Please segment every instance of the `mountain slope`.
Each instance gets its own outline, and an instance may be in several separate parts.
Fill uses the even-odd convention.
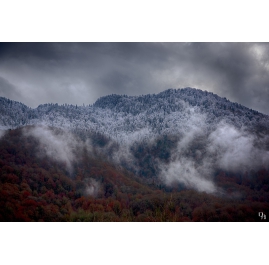
[[[73,160],[64,154],[70,151],[64,147],[65,153],[61,153],[57,145],[52,146],[48,143],[42,146],[34,135],[26,134],[35,127],[26,127],[9,131],[0,140],[0,221],[262,221],[257,212],[267,213],[269,209],[269,171],[263,170],[256,172],[255,178],[248,174],[243,180],[238,175],[228,174],[221,172],[216,176],[216,183],[226,190],[226,195],[222,196],[200,192],[190,189],[178,191],[175,186],[169,192],[163,187],[151,186],[146,184],[129,172],[118,168],[106,161],[93,150],[85,146],[81,149],[72,150],[77,155]],[[53,135],[58,136],[57,140],[69,141],[64,131],[51,129],[52,134],[46,138],[51,139]],[[68,160],[73,161],[71,170],[66,164]],[[73,141],[80,141],[74,137]]]
[[[170,89],[158,94],[139,96],[111,95],[100,98],[93,105],[83,106],[48,104],[41,105],[34,109],[29,108],[23,104],[2,98],[0,108],[1,117],[0,124],[3,129],[22,127],[27,125],[36,126],[29,129],[28,133],[37,139],[41,148],[45,148],[46,152],[54,154],[70,168],[76,155],[72,150],[86,146],[96,149],[98,153],[105,160],[115,165],[125,168],[141,178],[149,184],[160,185],[164,183],[167,187],[178,183],[180,189],[188,187],[212,193],[222,193],[214,183],[214,176],[218,170],[243,174],[251,171],[269,167],[269,120],[268,116],[235,103],[231,102],[212,93],[190,88],[174,90]],[[65,130],[65,134],[57,132],[56,128]],[[81,142],[74,140],[78,136]],[[56,147],[63,152],[58,152],[55,148]]]

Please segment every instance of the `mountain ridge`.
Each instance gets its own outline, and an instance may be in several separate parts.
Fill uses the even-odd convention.
[[[198,89],[190,88],[184,88],[182,89],[169,89],[157,94],[150,94],[138,96],[132,96],[111,94],[97,99],[95,103],[91,105],[81,106],[66,104],[61,105],[52,103],[42,104],[35,108],[30,108],[22,103],[1,97],[0,100],[0,115],[1,113],[0,126],[4,129],[13,129],[21,126],[43,124],[56,127],[74,130],[94,131],[102,133],[116,138],[120,137],[125,133],[134,133],[140,130],[148,130],[155,135],[162,134],[169,134],[173,131],[180,134],[181,128],[193,114],[197,116],[197,120],[200,118],[205,119],[205,123],[213,127],[222,120],[238,128],[247,127],[252,130],[269,131],[269,116],[248,108],[235,102],[231,102],[225,98],[220,97],[216,94]]]

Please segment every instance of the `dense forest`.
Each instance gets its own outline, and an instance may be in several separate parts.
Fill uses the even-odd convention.
[[[83,146],[79,149],[74,150],[77,159],[72,163],[72,167],[68,166],[68,160],[57,160],[48,155],[35,137],[25,133],[25,128],[20,128],[7,131],[0,139],[0,221],[7,221],[267,221],[258,216],[258,212],[269,213],[269,170],[264,168],[237,173],[225,171],[220,169],[215,171],[213,179],[221,192],[208,193],[192,189],[175,182],[168,186],[154,178],[146,178],[147,174],[142,172],[135,173],[123,167],[111,162],[110,158],[106,158],[97,149],[106,141],[99,135],[94,136],[95,143],[90,150]],[[149,151],[168,160],[169,154],[165,152],[160,152],[157,147]],[[145,151],[138,146],[135,154],[142,157]],[[163,151],[162,144],[160,140],[156,145]],[[146,162],[143,157],[140,163]],[[61,134],[59,130],[54,134]]]
[[[263,114],[209,92],[190,88],[169,89],[161,93],[138,96],[110,95],[98,99],[93,105],[45,104],[33,109],[19,102],[0,97],[0,221],[267,221],[258,214],[269,215],[269,117]]]

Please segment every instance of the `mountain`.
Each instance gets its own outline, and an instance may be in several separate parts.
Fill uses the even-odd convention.
[[[268,116],[247,108],[237,103],[233,103],[210,92],[189,88],[183,89],[170,89],[158,94],[152,94],[140,96],[112,95],[102,97],[96,101],[93,105],[83,106],[48,104],[41,105],[34,109],[29,108],[21,103],[4,98],[0,98],[0,115],[1,113],[0,125],[2,129],[17,128],[21,126],[42,124],[59,128],[67,128],[73,130],[84,130],[97,132],[121,141],[128,134],[132,134],[143,130],[147,130],[149,135],[175,134],[179,133],[188,128],[186,124],[189,120],[191,116],[195,115],[197,119],[202,118],[207,125],[208,129],[214,128],[220,121],[224,121],[238,128],[246,127],[251,130],[268,131],[269,127]]]
[[[0,191],[0,220],[70,221],[74,220],[97,221],[136,221],[140,220],[157,221],[214,221],[259,220],[256,213],[269,210],[269,117],[209,92],[190,88],[170,89],[160,93],[140,96],[112,95],[99,98],[94,104],[85,106],[49,104],[41,105],[34,109],[6,98],[0,98]]]

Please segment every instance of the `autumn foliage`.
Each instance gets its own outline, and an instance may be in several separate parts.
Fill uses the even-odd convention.
[[[127,170],[116,167],[98,156],[93,157],[86,153],[82,157],[80,161],[75,164],[72,173],[68,172],[63,164],[35,155],[37,146],[34,139],[23,137],[20,129],[9,131],[0,141],[0,221],[97,221],[107,222],[116,221],[152,221],[156,222],[165,221],[262,221],[257,212],[269,213],[269,173],[265,168],[255,172],[245,172],[241,175],[221,171],[216,173],[215,182],[222,189],[224,193],[214,195],[187,189],[182,190],[174,189],[168,189],[164,186],[150,184]]]

